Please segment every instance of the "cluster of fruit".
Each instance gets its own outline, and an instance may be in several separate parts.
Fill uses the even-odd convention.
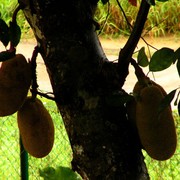
[[[170,158],[174,153],[176,149],[177,140],[175,124],[174,121],[170,104],[166,105],[165,107],[161,108],[162,101],[167,95],[164,89],[158,84],[154,82],[140,72],[137,66],[135,70],[138,81],[135,85],[133,91],[133,99],[127,103],[127,110],[129,118],[133,123],[137,129],[139,136],[143,149],[147,152],[149,156],[157,160],[166,160]]]
[[[49,154],[52,149],[54,142],[54,127],[52,119],[49,113],[46,109],[43,104],[39,99],[31,97],[32,96],[27,97],[29,88],[30,88],[32,79],[31,72],[31,68],[30,63],[28,63],[24,56],[20,54],[16,54],[14,57],[5,61],[1,62],[0,67],[0,116],[7,116],[17,112],[17,120],[20,133],[24,147],[29,154],[35,157],[40,158],[44,157]]]

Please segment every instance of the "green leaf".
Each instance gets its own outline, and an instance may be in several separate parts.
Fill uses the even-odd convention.
[[[179,76],[180,76],[180,59],[178,60],[176,65]]]
[[[21,30],[19,26],[18,26],[16,22],[10,22],[10,27],[9,31],[10,35],[10,40],[13,46],[16,47],[18,44],[20,40],[21,36]]]
[[[67,167],[65,167],[59,166],[61,167],[57,167],[57,169],[55,169],[52,167],[48,167],[42,170],[39,170],[39,172],[40,176],[44,178],[44,180],[61,180],[65,179],[72,180],[81,180],[80,176],[75,172],[71,169]]]
[[[55,180],[56,176],[56,170],[52,167],[49,167],[45,168],[42,170],[39,169],[39,172],[40,176],[44,178],[44,180]]]
[[[167,68],[173,63],[175,58],[175,54],[173,49],[167,48],[166,49],[165,47],[155,52],[152,57],[149,64],[149,70],[154,72],[157,71],[161,71]]]
[[[140,66],[145,67],[149,65],[148,57],[147,56],[145,52],[145,47],[142,47],[139,52],[138,54],[137,61]]]
[[[6,24],[4,20],[0,19],[0,40],[6,48],[7,44],[8,46],[9,40],[9,28],[7,24]]]
[[[177,59],[179,59],[180,61],[180,48],[178,48],[175,52],[175,59],[174,64]]]
[[[175,95],[177,89],[176,89],[172,91],[164,97],[165,98],[161,101],[158,111],[159,113],[163,111],[165,108],[169,106]]]
[[[6,60],[10,59],[15,56],[15,51],[10,51],[12,52],[8,51],[2,51],[0,54],[0,62],[6,61]]]
[[[178,103],[178,113],[180,117],[180,100]]]
[[[167,2],[169,0],[158,0],[156,1],[163,2]]]
[[[76,173],[71,169],[67,167],[59,167],[59,175],[61,172],[61,175],[62,179],[75,180],[80,180],[80,178],[78,174]]]

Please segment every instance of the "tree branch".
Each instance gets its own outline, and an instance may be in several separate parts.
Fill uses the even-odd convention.
[[[146,21],[150,6],[146,1],[147,0],[142,0],[141,3],[140,7],[136,20],[134,27],[130,36],[127,42],[122,50],[120,50],[118,61],[118,70],[120,81],[120,86],[121,88],[124,84],[126,78],[129,72],[128,71],[129,64],[133,53],[137,45],[142,33],[144,26],[144,25]]]

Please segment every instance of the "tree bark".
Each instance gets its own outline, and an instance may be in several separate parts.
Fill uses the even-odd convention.
[[[119,85],[119,79],[117,71],[117,64],[108,61],[104,53],[95,31],[95,24],[93,20],[93,15],[98,0],[68,0],[61,2],[57,0],[44,0],[46,1],[36,0],[32,1],[26,0],[19,0],[20,5],[22,5],[25,16],[33,30],[42,56],[46,66],[51,82],[56,102],[62,117],[69,137],[73,152],[72,168],[80,174],[83,179],[120,179],[122,180],[149,179],[143,156],[141,152],[141,146],[136,131],[129,121],[127,117],[123,99],[127,97],[127,93],[123,91]]]

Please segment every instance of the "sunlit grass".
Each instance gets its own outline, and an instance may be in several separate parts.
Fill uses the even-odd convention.
[[[49,111],[53,119],[54,124],[55,128],[55,140],[53,148],[49,155],[44,158],[40,159],[35,158],[29,155],[29,179],[33,180],[36,179],[40,179],[39,173],[39,169],[43,169],[50,166],[55,168],[61,166],[66,167],[70,167],[70,163],[72,159],[72,153],[68,138],[66,133],[62,119],[56,107],[54,102],[50,101],[44,101],[44,105]],[[0,118],[0,179],[7,179],[9,180],[20,179],[20,159],[19,134],[19,130],[17,124],[16,114],[6,117]]]
[[[170,0],[164,3],[156,1],[156,5],[155,6],[151,6],[147,20],[146,25],[145,23],[144,32],[142,32],[146,35],[155,36],[155,37],[164,36],[168,34],[179,34],[180,26],[179,27],[180,21],[180,0]],[[95,20],[100,23],[103,28],[102,31],[101,35],[105,36],[110,36],[110,35],[115,37],[121,35],[129,35],[131,31],[124,17],[122,12],[117,4],[116,0],[110,0],[110,4],[108,7],[108,4],[104,5],[99,0],[98,8],[95,15]],[[138,10],[139,10],[139,2],[137,7],[135,7],[129,4],[127,0],[123,0],[119,1],[126,15],[126,17],[129,23],[133,26],[135,22]]]
[[[39,174],[39,169],[43,170],[48,167],[52,167],[52,168],[56,169],[60,167],[67,167],[71,168],[70,163],[72,159],[72,153],[68,138],[66,133],[62,119],[60,115],[54,102],[43,98],[44,105],[49,111],[53,119],[55,127],[55,141],[54,146],[51,152],[47,157],[40,159],[35,158],[29,155],[29,179],[31,180],[42,179]],[[12,115],[13,116],[4,117],[0,119],[0,179],[7,179],[9,180],[20,179],[20,168],[19,135],[19,131],[17,125],[16,114]],[[152,159],[143,151],[143,153],[145,156],[145,160],[151,179],[163,180],[168,179],[178,180],[180,156],[180,146],[179,143],[175,154],[170,160],[160,162]],[[176,123],[178,138],[180,137],[180,119],[177,113],[175,111],[174,115]]]
[[[179,34],[180,28],[180,0],[170,0],[164,3],[156,1],[156,6],[151,6],[147,21],[144,28],[144,34],[157,37],[162,36],[169,34]],[[97,9],[95,15],[95,19],[101,26],[102,30],[101,35],[107,37],[105,36],[110,36],[117,37],[120,35],[129,35],[131,31],[124,17],[122,12],[117,4],[116,0],[110,0],[110,6],[104,5],[99,1]],[[0,17],[7,22],[10,21],[14,10],[17,6],[17,0],[0,0]],[[134,26],[134,24],[139,7],[139,2],[137,8],[129,4],[128,0],[121,0],[120,3],[123,9],[130,24]],[[19,11],[17,21],[22,30],[22,38],[33,38],[33,33],[28,23],[25,19],[22,11]],[[108,11],[109,8],[109,13]]]

